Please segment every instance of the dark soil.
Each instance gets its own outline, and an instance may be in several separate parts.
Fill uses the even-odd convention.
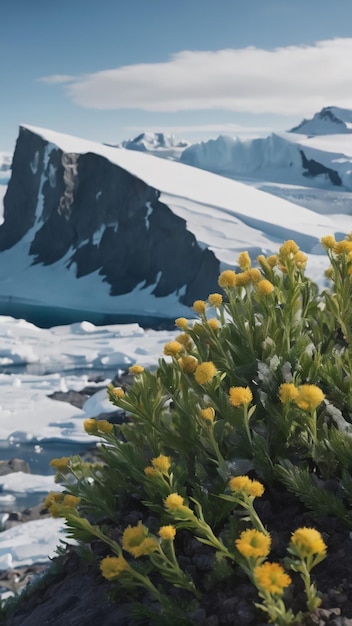
[[[189,606],[188,619],[184,622],[175,616],[175,622],[162,614],[138,619],[133,611],[133,600],[137,600],[151,611],[159,610],[151,598],[143,594],[133,598],[121,587],[112,585],[101,577],[95,560],[89,561],[82,559],[72,547],[67,554],[56,558],[45,577],[36,581],[25,591],[12,616],[7,616],[2,623],[6,626],[94,626],[98,624],[104,626],[176,626],[183,624],[199,626],[261,626],[266,623],[264,614],[255,605],[259,600],[255,589],[242,572],[235,567],[232,574],[214,587],[209,589],[209,578],[214,566],[213,551],[185,533],[181,533],[177,550],[181,566],[191,574],[203,595],[198,607],[194,605],[194,599],[190,593],[163,586],[176,605]],[[335,518],[313,519],[295,497],[276,489],[270,491],[270,498],[262,499],[257,507],[261,517],[272,536],[271,560],[284,559],[291,532],[301,526],[313,526],[321,532],[328,547],[327,558],[313,570],[312,577],[322,597],[322,605],[313,615],[305,616],[301,626],[352,626],[352,542],[349,529],[345,527]],[[301,580],[296,575],[291,573],[294,583],[285,596],[287,607],[292,606],[294,613],[301,609],[306,612],[305,597]],[[126,523],[134,524],[140,516],[135,510],[126,517]],[[104,548],[98,543],[94,549],[99,560],[104,555]],[[115,602],[110,596],[115,588]]]

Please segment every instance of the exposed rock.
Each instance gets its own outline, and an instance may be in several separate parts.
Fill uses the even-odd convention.
[[[80,154],[65,152],[28,128],[21,128],[13,157],[12,174],[4,200],[4,222],[0,227],[0,251],[9,250],[25,237],[28,244],[28,266],[35,264],[45,267],[61,261],[67,271],[74,266],[79,290],[79,279],[95,272],[97,281],[108,283],[111,297],[116,297],[116,322],[122,321],[118,311],[118,296],[149,288],[156,299],[174,295],[182,305],[190,306],[196,298],[205,297],[218,286],[219,262],[212,251],[199,245],[194,235],[187,228],[186,221],[174,213],[160,198],[160,192],[101,155],[89,152]],[[92,290],[85,290],[80,309],[91,309]],[[144,310],[137,312],[132,302],[132,312],[135,317],[148,317]],[[45,306],[51,307],[51,294],[49,290]]]
[[[302,149],[300,152],[302,159],[302,165],[305,171],[304,175],[308,176],[313,177],[323,174],[327,175],[330,180],[334,185],[338,186],[342,186],[342,181],[338,173],[334,170],[325,166],[313,159],[307,159]]]
[[[19,472],[30,473],[30,469],[28,464],[23,459],[13,458],[9,460],[0,460],[0,476],[6,475],[15,472]]]

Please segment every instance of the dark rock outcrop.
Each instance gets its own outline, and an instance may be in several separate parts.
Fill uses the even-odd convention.
[[[69,269],[74,263],[77,280],[93,272],[98,272],[97,279],[108,283],[112,297],[153,286],[152,294],[159,299],[174,293],[182,305],[190,306],[196,298],[205,297],[216,288],[220,262],[211,251],[199,245],[193,233],[188,230],[185,220],[175,215],[165,203],[161,202],[159,191],[99,154],[65,152],[28,128],[21,128],[13,159],[12,174],[4,200],[4,222],[0,227],[0,252],[12,248],[25,237],[29,242],[29,265],[38,264],[48,266],[62,260]],[[116,297],[116,312],[119,305]],[[46,303],[50,307],[50,297]]]
[[[325,166],[313,159],[307,159],[302,149],[300,151],[302,161],[302,165],[305,171],[304,172],[304,176],[314,177],[323,174],[327,175],[331,182],[336,186],[342,186],[342,181],[338,173],[334,170]]]

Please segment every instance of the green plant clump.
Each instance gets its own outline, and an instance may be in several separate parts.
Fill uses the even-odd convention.
[[[53,459],[58,481],[64,484],[65,492],[49,494],[46,504],[52,515],[65,517],[68,531],[94,559],[98,574],[112,582],[112,591],[124,587],[138,611],[152,612],[154,602],[168,623],[192,624],[192,615],[211,588],[231,585],[235,574],[247,575],[257,591],[258,616],[279,625],[301,623],[302,613],[295,608],[291,587],[299,581],[306,594],[306,614],[314,611],[322,601],[310,575],[312,568],[325,558],[327,547],[318,529],[311,527],[293,528],[285,559],[270,560],[272,537],[256,510],[257,498],[270,497],[270,490],[277,485],[299,498],[318,526],[320,516],[336,516],[348,527],[352,527],[352,362],[351,355],[352,325],[351,290],[352,282],[352,235],[337,243],[331,235],[321,240],[332,265],[325,274],[331,285],[320,294],[316,285],[304,275],[307,259],[294,241],[285,241],[275,256],[259,256],[256,268],[247,252],[241,253],[238,260],[240,271],[226,270],[219,277],[219,293],[210,294],[207,301],[197,300],[192,307],[199,318],[195,323],[180,317],[175,322],[181,334],[164,346],[164,354],[154,372],[135,364],[131,369],[135,380],[128,390],[109,385],[108,394],[112,403],[126,412],[126,419],[122,426],[92,419],[84,421],[85,432],[99,437],[100,464],[87,464],[78,457]],[[211,576],[193,575],[182,557],[186,540],[199,541],[213,564]],[[135,522],[126,523],[129,513],[133,512]]]

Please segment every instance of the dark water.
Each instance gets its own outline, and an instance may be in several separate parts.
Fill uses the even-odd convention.
[[[141,314],[140,316],[122,314],[117,311],[114,313],[105,313],[97,311],[78,310],[60,307],[51,307],[5,298],[0,296],[0,315],[11,316],[17,319],[23,319],[41,328],[50,328],[54,326],[66,325],[78,322],[88,321],[98,326],[114,324],[124,324],[137,323],[143,328],[151,328],[155,330],[174,330],[174,317],[170,317],[170,319]]]

